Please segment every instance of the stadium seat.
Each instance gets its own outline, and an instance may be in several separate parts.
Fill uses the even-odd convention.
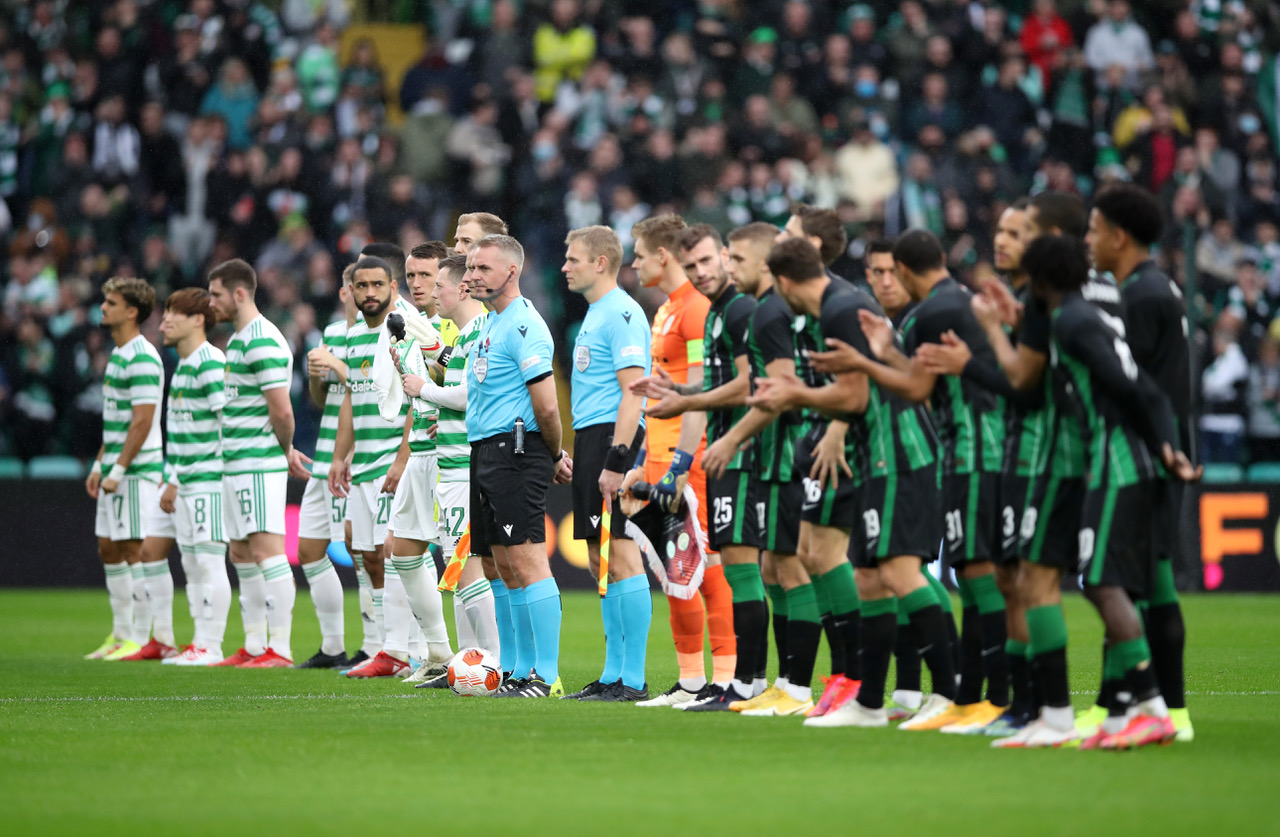
[[[1203,482],[1208,483],[1213,483],[1217,484],[1226,483],[1243,482],[1245,475],[1244,470],[1240,465],[1228,463],[1205,463],[1204,468]]]
[[[1280,483],[1280,463],[1276,462],[1264,462],[1262,463],[1256,463],[1249,466],[1247,475],[1250,482],[1259,483]]]
[[[24,471],[24,467],[22,461],[16,458],[10,457],[0,457],[0,479],[13,479],[22,478]]]
[[[28,468],[28,477],[35,479],[83,479],[86,475],[86,466],[78,459],[68,456],[43,456],[33,458],[30,462]]]

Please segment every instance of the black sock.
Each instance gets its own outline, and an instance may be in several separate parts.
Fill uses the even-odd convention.
[[[1066,648],[1061,648],[1043,654],[1039,654],[1034,658],[1033,667],[1037,690],[1042,696],[1042,705],[1053,707],[1067,707],[1071,705],[1067,664]]]
[[[881,709],[884,704],[884,696],[888,670],[897,631],[897,610],[870,616],[863,615],[861,629],[863,664],[862,681],[857,700],[863,706],[869,709]],[[872,603],[863,602],[864,613]]]
[[[1186,707],[1184,667],[1185,626],[1180,605],[1175,603],[1148,607],[1144,614],[1146,634],[1152,660],[1161,693],[1170,709],[1180,709]]]
[[[895,690],[922,691],[921,682],[921,658],[917,644],[918,640],[909,622],[905,625],[900,624],[896,637],[894,653],[896,661],[896,675]]]
[[[952,667],[953,671],[958,672],[961,667],[961,661],[962,647],[960,642],[958,629],[953,612],[943,610],[944,625],[947,633],[952,656]]]
[[[975,604],[962,609],[962,626],[960,664],[960,682],[955,699],[956,703],[963,705],[978,703],[981,699],[984,676],[982,654],[983,645],[982,628],[982,618]]]
[[[1102,668],[1103,674],[1095,704],[1102,707],[1107,708],[1111,707],[1116,685],[1115,680],[1107,675],[1108,665],[1107,659],[1108,651],[1108,642],[1104,639],[1102,647]]]
[[[982,615],[983,648],[981,652],[984,672],[987,682],[987,701],[998,707],[1007,707],[1009,703],[1009,662],[1006,650],[1007,629],[1006,610],[1000,610]]]
[[[734,676],[741,682],[749,685],[755,676],[759,654],[758,644],[761,634],[761,627],[765,622],[768,607],[762,599],[737,602],[733,603],[733,614],[738,656]]]
[[[828,642],[831,661],[830,673],[833,675],[845,673],[846,659],[843,638],[834,615],[830,613],[823,613],[821,619],[824,634]]]
[[[929,668],[932,680],[932,691],[949,699],[954,699],[956,695],[956,686],[954,662],[954,653],[947,635],[945,614],[940,606],[934,605],[914,612],[910,618],[910,632],[913,636],[918,655]],[[918,670],[916,683],[919,687]]]
[[[755,646],[757,654],[753,678],[762,680],[766,679],[769,654],[770,611],[767,603],[761,612],[762,617],[757,628],[758,632]]]
[[[778,660],[778,678],[789,678],[789,660],[788,656],[789,640],[789,620],[787,615],[779,614],[775,611],[772,617],[772,621],[776,653]]]
[[[859,611],[852,612],[835,616],[837,630],[841,637],[844,653],[844,675],[851,680],[862,680],[861,643],[861,615]]]
[[[822,624],[802,620],[790,621],[787,627],[787,649],[788,655],[787,676],[789,683],[801,687],[810,687],[822,632]]]
[[[1009,671],[1012,694],[1010,709],[1013,713],[1020,715],[1027,715],[1033,713],[1037,705],[1034,700],[1034,692],[1031,680],[1031,667],[1030,662],[1024,654],[1013,654],[1008,656]]]

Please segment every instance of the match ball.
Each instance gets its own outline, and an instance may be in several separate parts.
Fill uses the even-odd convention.
[[[500,661],[492,654],[484,649],[472,647],[460,650],[448,664],[447,675],[448,682],[454,693],[463,696],[491,696],[502,685],[503,679]]]

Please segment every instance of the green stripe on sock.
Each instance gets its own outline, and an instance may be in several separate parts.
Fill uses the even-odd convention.
[[[812,583],[801,585],[787,592],[788,617],[790,621],[810,622],[818,624],[822,621],[818,605],[816,592]]]
[[[898,601],[897,616],[897,623],[900,629],[910,624],[909,615],[904,605],[905,600],[900,598]],[[932,597],[932,593],[930,590],[931,602],[929,603],[933,604]]]
[[[1141,636],[1135,639],[1118,643],[1109,649],[1108,655],[1116,659],[1115,665],[1118,676],[1140,666],[1143,662],[1150,662],[1150,651],[1146,638]]]
[[[908,616],[933,605],[937,604],[936,597],[930,587],[926,586],[918,589],[900,599],[900,610],[905,611]]]
[[[732,590],[734,603],[765,600],[766,593],[758,565],[751,563],[746,564],[726,564],[724,568],[725,576]]]
[[[923,574],[944,612],[948,614],[953,614],[953,603],[950,592],[943,583],[926,570]]]
[[[885,598],[870,600],[864,600],[861,604],[861,615],[864,620],[871,619],[888,614],[892,614],[896,613],[898,606],[898,600],[895,596],[890,596]]]
[[[1029,608],[1026,615],[1030,640],[1030,651],[1033,656],[1039,656],[1065,648],[1068,640],[1067,629],[1061,605],[1056,604]]]
[[[852,564],[845,561],[820,577],[830,599],[833,615],[843,615],[856,612],[861,608]]]
[[[788,608],[786,595],[786,591],[778,584],[767,584],[765,587],[772,606],[772,611],[775,615],[788,616]]]
[[[308,580],[314,579],[325,574],[331,570],[333,566],[329,559],[326,557],[308,564],[301,565],[305,576]]]
[[[962,577],[957,574],[956,581],[962,608],[965,609],[975,606],[976,602],[971,581]]]
[[[424,564],[424,560],[422,556],[410,557],[400,557],[392,556],[392,564],[398,572],[411,572],[420,569]]]
[[[994,574],[988,574],[970,580],[971,591],[979,612],[984,615],[999,612],[1005,610],[1005,601],[997,586]]]
[[[1015,658],[1028,658],[1029,644],[1011,638],[1006,640],[1005,650],[1008,657]]]
[[[1179,600],[1174,575],[1172,561],[1168,559],[1162,559],[1157,561],[1152,581],[1151,593],[1148,599],[1149,606],[1156,607],[1178,604]]]

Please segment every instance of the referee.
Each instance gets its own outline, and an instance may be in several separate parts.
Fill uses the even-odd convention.
[[[473,553],[491,553],[515,577],[510,594],[517,660],[510,680],[499,690],[498,697],[542,697],[563,695],[558,669],[562,601],[544,549],[546,497],[551,480],[567,484],[572,476],[572,463],[561,448],[561,427],[555,383],[552,373],[553,340],[544,320],[520,291],[519,278],[524,262],[524,250],[517,240],[505,235],[487,235],[468,254],[467,283],[472,297],[488,304],[494,310],[480,331],[467,372],[468,391],[467,436],[471,447],[471,508]]]
[[[649,699],[645,678],[647,644],[652,615],[652,599],[637,545],[624,534],[626,518],[614,505],[625,473],[632,468],[641,442],[640,421],[643,397],[630,391],[631,385],[649,373],[652,337],[647,319],[639,304],[616,283],[624,252],[617,234],[606,226],[591,226],[569,232],[563,270],[569,291],[582,294],[590,306],[575,341],[571,399],[576,463],[573,473],[574,537],[587,542],[592,572],[599,576],[603,504],[612,514],[609,534],[611,539],[607,589],[601,605],[606,654],[601,677],[570,697],[590,701],[631,702]]]

